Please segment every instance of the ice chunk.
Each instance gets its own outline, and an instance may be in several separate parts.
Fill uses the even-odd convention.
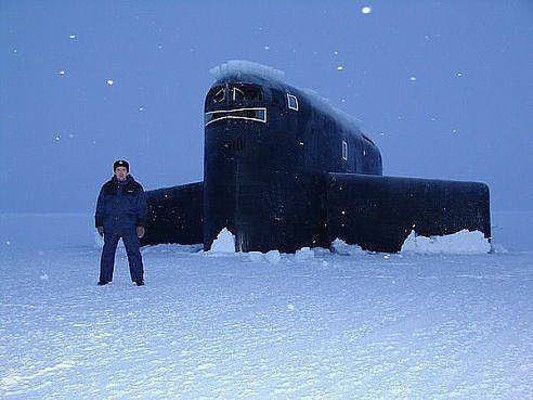
[[[248,254],[248,258],[252,261],[262,261],[263,259],[263,253],[262,253],[259,251],[251,251],[246,254]]]
[[[313,252],[315,257],[325,257],[331,255],[331,250],[327,248],[318,247],[314,247],[311,249]]]
[[[402,253],[437,254],[481,254],[490,252],[491,246],[487,239],[484,238],[483,233],[478,231],[470,232],[466,230],[461,231],[451,235],[425,237],[423,236],[417,236],[413,230],[406,239],[401,250]]]
[[[308,247],[304,247],[299,250],[296,251],[295,258],[297,261],[301,261],[308,260],[314,258],[314,252]]]
[[[332,251],[337,254],[350,256],[355,255],[360,255],[365,253],[361,247],[357,245],[349,245],[341,239],[337,238],[332,242],[331,247]]]
[[[235,236],[225,227],[218,235],[216,239],[213,242],[211,247],[209,251],[211,253],[236,253],[235,246]]]
[[[265,254],[265,257],[268,262],[272,264],[276,264],[280,261],[281,257],[280,252],[277,250],[271,250]]]

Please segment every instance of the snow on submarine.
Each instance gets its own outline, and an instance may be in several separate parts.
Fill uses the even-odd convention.
[[[275,249],[284,252],[293,252],[303,247],[328,247],[337,238],[371,251],[398,252],[411,231],[426,236],[451,234],[462,230],[481,231],[488,240],[491,236],[489,190],[485,183],[382,176],[382,160],[378,148],[370,138],[363,133],[357,120],[336,109],[311,91],[298,89],[285,83],[282,72],[259,64],[242,61],[231,61],[210,70],[216,80],[206,95],[205,110],[204,181],[147,192],[148,212],[146,233],[141,242],[142,246],[166,243],[202,244],[207,251],[220,231],[226,228],[234,234],[236,251],[267,251]]]

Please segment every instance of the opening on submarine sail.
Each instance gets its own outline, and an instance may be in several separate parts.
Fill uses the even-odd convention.
[[[239,84],[232,87],[231,92],[231,98],[233,102],[248,101],[263,101],[263,94],[262,90],[260,86],[245,84]]]
[[[216,86],[212,88],[209,92],[207,96],[208,102],[208,104],[220,104],[224,102],[226,97],[226,89],[225,85],[220,85],[222,86]]]

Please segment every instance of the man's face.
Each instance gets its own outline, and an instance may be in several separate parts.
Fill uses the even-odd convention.
[[[128,174],[126,167],[117,167],[115,170],[115,174],[118,180],[125,180]]]

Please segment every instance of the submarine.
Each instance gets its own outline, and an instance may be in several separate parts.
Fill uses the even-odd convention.
[[[214,239],[226,227],[235,237],[235,250],[244,252],[277,250],[291,253],[303,247],[329,247],[336,238],[370,251],[385,252],[398,252],[411,231],[424,236],[447,235],[463,230],[481,231],[487,239],[491,239],[489,188],[486,183],[384,176],[381,152],[356,119],[334,107],[314,92],[297,88],[285,82],[282,72],[259,64],[242,61],[231,61],[211,69],[215,81],[206,94],[204,110],[205,141],[204,148],[204,179],[200,182],[147,191],[148,212],[145,236],[140,240],[143,246],[167,243],[190,244],[203,244],[204,250],[209,250]]]

